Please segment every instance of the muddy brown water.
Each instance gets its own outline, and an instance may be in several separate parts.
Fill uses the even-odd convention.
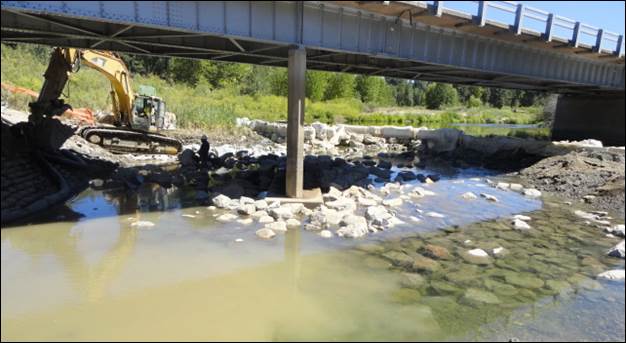
[[[526,198],[514,192],[497,190],[484,183],[485,171],[467,170],[426,187],[436,193],[395,209],[405,224],[362,239],[322,238],[316,233],[293,229],[268,241],[257,239],[254,232],[261,224],[218,223],[214,217],[224,211],[191,206],[194,193],[148,185],[133,194],[120,191],[86,191],[66,205],[84,217],[71,221],[58,216],[54,222],[3,229],[1,233],[2,261],[2,340],[459,340],[507,340],[514,337],[524,340],[624,340],[624,283],[595,280],[597,272],[624,266],[623,260],[605,257],[605,249],[619,242],[572,215],[572,208],[549,196],[539,200]],[[420,259],[427,244],[445,248],[449,254],[427,262],[425,269],[416,270],[392,257],[401,254]],[[465,252],[479,247],[489,252],[498,247],[504,248],[503,255],[483,261],[471,260]],[[530,232],[512,231],[509,217],[520,212],[532,217]],[[467,191],[495,194],[501,201],[494,204],[479,198],[470,202],[459,197]],[[154,222],[155,226],[142,228],[131,225],[138,220]],[[443,214],[444,219],[423,215],[431,210]],[[420,216],[420,223],[407,220],[410,215]]]

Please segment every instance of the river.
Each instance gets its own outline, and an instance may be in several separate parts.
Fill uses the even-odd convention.
[[[593,274],[624,265],[623,260],[605,257],[606,248],[616,243],[574,216],[570,207],[548,196],[539,201],[511,191],[498,190],[486,184],[484,178],[494,176],[487,170],[469,169],[443,175],[442,180],[427,187],[436,194],[395,209],[400,219],[416,213],[439,212],[443,217],[422,215],[419,222],[408,221],[392,229],[360,239],[324,238],[315,233],[293,228],[271,240],[261,240],[253,234],[260,224],[220,223],[214,218],[225,211],[193,206],[193,192],[144,184],[138,192],[86,190],[63,207],[32,224],[1,230],[2,340],[450,340],[485,340],[518,338],[524,340],[624,340],[624,283],[595,280]],[[430,273],[416,274],[388,261],[389,252],[419,251],[429,244],[445,248],[450,253],[440,259]],[[501,247],[505,253],[484,263],[462,257],[466,250],[479,247],[486,250]],[[511,230],[510,215],[524,213],[532,217],[530,232]],[[477,193],[486,191],[497,196],[500,202],[466,201],[459,196],[468,190]],[[154,222],[152,227],[132,226],[137,220]]]

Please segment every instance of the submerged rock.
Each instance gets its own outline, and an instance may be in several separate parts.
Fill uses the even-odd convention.
[[[319,235],[324,238],[331,238],[333,237],[333,233],[329,230],[323,230],[319,232]]]
[[[448,260],[452,258],[452,257],[449,251],[444,247],[432,244],[427,244],[424,248],[424,255],[435,259],[439,259]]]
[[[155,226],[156,225],[152,222],[148,221],[144,221],[140,220],[141,221],[138,221],[131,223],[131,226],[135,227],[144,228],[150,228]]]
[[[269,239],[273,238],[276,234],[273,230],[267,228],[263,228],[256,231],[256,235],[260,238],[265,239]]]
[[[541,197],[542,193],[538,190],[536,189],[530,188],[528,189],[524,189],[524,190],[523,194],[528,197],[534,198],[539,197]]]
[[[238,218],[236,215],[230,213],[226,213],[217,217],[216,220],[222,222],[229,222],[234,220]]]
[[[625,276],[625,271],[626,270],[623,269],[619,270],[611,270],[603,272],[597,275],[598,278],[609,280],[617,281],[624,280]]]
[[[623,239],[622,241],[612,248],[607,252],[608,256],[620,258],[625,258],[625,242]]]
[[[514,229],[519,230],[527,230],[531,229],[531,226],[524,221],[519,219],[514,219],[512,223]]]
[[[538,289],[544,286],[544,281],[536,277],[532,276],[532,274],[520,273],[507,273],[505,276],[505,281],[509,284],[520,287],[530,289]]]
[[[477,199],[477,197],[474,193],[470,192],[466,192],[461,195],[461,197],[467,200],[470,200]]]
[[[278,221],[274,222],[265,224],[265,227],[263,228],[270,229],[275,232],[286,232],[287,230],[287,224],[283,221]]]
[[[470,288],[465,291],[463,296],[461,297],[460,302],[472,306],[491,305],[496,304],[500,304],[501,302],[498,297],[494,294],[490,292],[474,288]]]
[[[484,198],[488,201],[494,202],[498,202],[499,200],[495,196],[485,193],[480,193],[480,196]]]

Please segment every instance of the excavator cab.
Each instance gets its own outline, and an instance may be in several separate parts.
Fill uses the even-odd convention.
[[[144,130],[151,131],[156,131],[162,128],[165,114],[165,103],[161,98],[157,97],[154,87],[141,85],[137,94],[135,95],[132,112],[133,113],[132,122],[133,127]]]

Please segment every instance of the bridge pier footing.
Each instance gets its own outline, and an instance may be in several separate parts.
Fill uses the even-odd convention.
[[[625,146],[625,102],[624,93],[612,96],[590,95],[560,95],[557,102],[552,128],[552,140],[572,140],[595,139],[602,141],[605,146]]]
[[[304,128],[305,96],[306,51],[303,46],[289,48],[288,59],[288,108],[287,131],[287,152],[286,175],[286,196],[293,198],[303,198],[303,190]]]

